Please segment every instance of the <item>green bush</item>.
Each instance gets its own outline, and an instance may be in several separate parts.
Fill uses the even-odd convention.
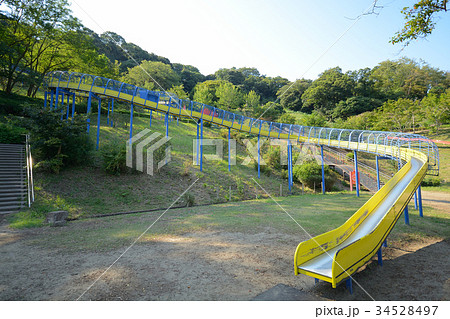
[[[26,133],[26,129],[17,126],[13,126],[9,124],[4,123],[0,123],[0,143],[7,144],[21,144],[25,143],[25,138],[24,134]]]
[[[126,148],[124,144],[108,144],[101,148],[102,162],[102,167],[107,173],[115,175],[119,175],[127,170],[126,161]]]
[[[421,185],[424,186],[440,186],[441,182],[441,180],[437,177],[427,177],[422,181]]]
[[[86,116],[77,115],[73,120],[61,120],[61,110],[53,111],[46,109],[31,107],[24,107],[24,113],[25,117],[12,119],[13,125],[23,128],[30,132],[32,151],[37,163],[37,167],[50,172],[59,172],[63,166],[85,165],[91,162],[93,148],[93,144],[86,131]]]
[[[300,166],[295,166],[293,170],[293,176],[295,180],[302,183],[311,188],[313,188],[315,184],[316,188],[320,187],[322,180],[322,167],[317,163],[313,161],[304,163]],[[332,174],[331,169],[327,166],[324,167],[325,177],[325,186],[327,191],[332,190],[335,180]]]

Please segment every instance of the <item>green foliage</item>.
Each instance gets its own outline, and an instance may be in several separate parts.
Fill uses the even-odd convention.
[[[340,101],[333,110],[332,115],[333,119],[340,118],[346,119],[351,116],[357,115],[369,111],[371,111],[377,108],[382,104],[380,100],[375,99],[362,96],[353,96],[344,101]]]
[[[193,90],[197,83],[202,82],[205,80],[205,76],[202,74],[200,72],[196,67],[189,65],[184,65],[177,63],[173,63],[172,66],[173,70],[180,76],[182,85],[183,85],[185,90],[189,93],[193,92]]]
[[[326,113],[332,111],[336,104],[352,96],[352,91],[354,84],[349,75],[342,73],[341,68],[337,67],[335,68],[329,69],[322,73],[317,80],[314,81],[305,91],[302,96],[302,103],[303,101],[302,111],[310,112],[314,110],[321,111],[322,113]]]
[[[284,112],[283,108],[282,107],[279,103],[271,102],[267,102],[265,105],[258,107],[254,109],[251,115],[256,118],[260,118],[267,121],[274,121],[281,116]]]
[[[182,83],[181,85],[174,86],[173,85],[171,89],[167,90],[167,92],[173,93],[180,99],[187,99],[188,97],[187,93],[184,91],[184,87]]]
[[[260,106],[260,97],[255,91],[251,90],[250,92],[245,95],[244,99],[246,108],[254,109]]]
[[[178,74],[168,65],[161,62],[157,62],[147,61],[144,60],[139,66],[135,66],[128,70],[128,74],[124,76],[122,80],[127,83],[151,90],[165,90],[170,88],[173,86],[177,86],[181,84],[181,80]]]
[[[324,115],[316,111],[314,111],[310,114],[306,115],[303,119],[303,123],[300,123],[307,126],[312,126],[321,127],[325,126],[327,121]]]
[[[0,143],[9,144],[23,144],[25,141],[24,133],[25,135],[27,130],[21,127],[15,126],[5,123],[0,123]]]
[[[391,39],[391,43],[403,43],[407,46],[412,41],[418,38],[425,38],[433,32],[436,22],[435,18],[437,13],[443,11],[447,11],[447,0],[420,0],[412,6],[403,8],[402,13],[404,16],[405,24],[402,30],[396,33],[394,37]]]
[[[127,170],[126,161],[126,149],[124,144],[111,143],[106,145],[102,146],[101,150],[102,160],[102,168],[108,173],[114,175],[119,175]]]
[[[184,194],[182,198],[183,200],[183,201],[187,207],[191,207],[195,205],[195,196],[191,193],[188,192]]]
[[[285,113],[278,118],[277,122],[281,123],[290,124],[295,124],[296,120],[296,119],[292,114],[286,113]]]
[[[236,86],[229,82],[221,82],[216,89],[215,93],[217,100],[216,106],[220,108],[226,110],[235,110],[239,108],[243,103],[243,98],[242,94]]]
[[[422,181],[421,185],[424,186],[440,186],[441,184],[441,180],[437,177],[427,177]]]
[[[86,116],[76,115],[72,121],[60,121],[61,110],[54,111],[25,107],[24,110],[25,118],[12,120],[13,124],[19,127],[23,127],[29,131],[31,136],[31,145],[39,168],[56,173],[65,165],[77,165],[90,163],[93,146],[92,142],[86,132]]]
[[[311,188],[313,188],[315,184],[316,188],[320,187],[322,180],[322,167],[317,163],[313,161],[309,161],[311,162],[306,162],[299,166],[295,166],[293,170],[293,175],[294,179],[302,183]],[[327,166],[324,167],[325,177],[325,186],[327,191],[331,190],[335,182],[335,180],[332,174],[331,169]]]
[[[283,108],[288,109],[295,111],[301,111],[303,106],[302,97],[303,93],[308,89],[312,82],[311,80],[300,79],[294,82],[295,83],[290,83],[286,85],[279,89],[277,93],[277,97],[280,101]]]
[[[266,162],[267,166],[272,168],[276,171],[279,171],[282,167],[280,161],[281,152],[280,147],[278,147],[270,146],[267,151],[264,155],[264,161]]]

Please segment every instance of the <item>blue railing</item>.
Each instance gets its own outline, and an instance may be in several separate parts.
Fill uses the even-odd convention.
[[[179,99],[176,94],[162,91],[152,91],[119,81],[92,75],[73,72],[59,71],[47,73],[44,83],[46,87],[57,87],[69,89],[70,83],[79,90],[81,85],[90,85],[90,91],[94,88],[104,88],[103,94],[110,90],[118,92],[117,99],[122,95],[137,96],[145,100],[144,107],[148,101],[170,106],[170,113],[176,116],[192,116],[193,112],[197,112],[201,114],[211,115],[217,124],[243,131],[243,127],[249,127],[248,133],[254,128],[269,132],[273,138],[273,132],[278,137],[282,134],[287,134],[291,140],[302,137],[309,143],[312,139],[317,139],[317,144],[331,146],[331,140],[337,140],[339,148],[348,148],[353,141],[358,144],[357,150],[379,154],[377,145],[414,149],[427,154],[429,159],[428,174],[433,175],[439,175],[439,154],[438,149],[434,142],[420,135],[407,133],[378,131],[358,130],[305,126],[292,124],[281,123],[252,118],[236,113],[186,99]],[[366,147],[359,148],[359,144],[370,145],[375,145],[375,151]]]

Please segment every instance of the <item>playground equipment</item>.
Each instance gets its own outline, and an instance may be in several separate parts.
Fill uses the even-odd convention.
[[[260,170],[260,137],[274,138],[287,140],[289,189],[292,187],[292,144],[309,143],[321,146],[322,167],[323,165],[323,146],[353,150],[355,167],[356,192],[359,197],[358,165],[357,152],[369,152],[377,155],[377,174],[379,157],[397,160],[399,164],[399,171],[351,217],[339,228],[313,238],[298,245],[294,258],[295,274],[304,274],[331,283],[334,288],[343,280],[347,280],[347,284],[351,289],[351,276],[377,253],[381,263],[381,247],[400,216],[404,212],[405,222],[409,223],[407,205],[414,194],[422,217],[420,183],[426,174],[439,175],[439,154],[436,145],[427,138],[416,134],[314,127],[272,122],[248,117],[189,100],[183,100],[171,93],[152,91],[121,82],[93,75],[55,71],[46,75],[45,107],[56,109],[59,102],[64,103],[64,96],[67,95],[66,112],[61,112],[61,117],[69,118],[69,97],[72,97],[72,118],[75,111],[75,95],[87,97],[89,114],[93,98],[98,99],[97,137],[97,149],[99,145],[100,131],[100,116],[101,100],[106,98],[111,100],[108,107],[108,115],[113,112],[114,100],[130,102],[130,140],[133,135],[133,118],[134,106],[138,105],[150,111],[150,126],[153,112],[158,112],[165,115],[166,135],[168,135],[169,117],[190,118],[197,122],[197,161],[202,171],[202,158],[203,148],[202,141],[204,121],[227,128],[229,141],[231,129],[258,135],[258,177]],[[322,172],[322,189],[325,194],[325,180]],[[90,118],[86,124],[89,131]]]

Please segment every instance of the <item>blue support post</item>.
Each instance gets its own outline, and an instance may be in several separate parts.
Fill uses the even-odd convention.
[[[61,115],[60,120],[62,121],[64,117],[64,96],[65,98],[64,91],[61,95],[62,98],[61,103]]]
[[[179,126],[179,118],[177,116],[177,126]]]
[[[317,278],[315,278],[315,284],[319,283],[319,279]]]
[[[54,98],[54,94],[53,90],[49,91],[51,92],[51,98],[49,110],[52,110],[53,108]]]
[[[72,96],[72,122],[74,117],[75,111],[75,93],[73,93]]]
[[[88,115],[87,122],[87,131],[89,134],[90,128],[90,116],[91,108],[92,94],[93,93],[89,92],[88,100],[87,111],[87,117]]]
[[[414,200],[415,210],[419,209],[418,208],[417,192],[417,189],[414,194]]]
[[[112,99],[111,104],[111,116],[113,115],[114,111],[114,99]],[[110,126],[113,127],[113,120],[111,117],[110,122]]]
[[[96,150],[100,149],[99,148],[99,144],[100,130],[101,110],[101,98],[98,98],[98,111],[97,124],[97,128],[96,145]]]
[[[378,264],[381,266],[383,266],[382,253],[382,249],[381,246],[377,253],[378,260]]]
[[[56,110],[58,106],[59,92],[59,87],[56,88],[55,99],[55,107],[54,105],[55,110]]]
[[[355,171],[356,189],[356,196],[359,197],[359,180],[358,163],[357,156],[357,152],[355,149],[354,153]]]
[[[199,165],[199,142],[200,144],[199,138],[199,134],[200,122],[201,121],[197,122],[197,128],[196,143],[197,141],[196,146],[196,165]]]
[[[46,90],[44,93],[44,109],[46,109],[47,105],[48,93]]]
[[[377,179],[377,183],[378,191],[381,187],[380,186],[380,178],[379,163],[379,158],[380,157],[376,156],[376,165]]]
[[[107,125],[109,125],[110,112],[110,108],[111,100],[108,99],[108,103],[107,118]]]
[[[257,145],[258,155],[258,177],[260,180],[260,135],[258,135]]]
[[[231,134],[230,130],[232,129],[228,128],[228,170],[231,171],[231,149],[230,140]]]
[[[203,136],[203,119],[201,119],[200,122],[200,171],[202,171],[202,166],[203,150],[203,146],[202,142]]]
[[[385,239],[385,241],[383,243],[383,247],[387,247],[387,239]]]
[[[150,110],[149,123],[150,128],[152,125],[152,110]]]
[[[410,224],[409,219],[408,204],[408,202],[405,207],[404,212],[405,224],[408,225]]]
[[[165,116],[166,133],[166,137],[168,137],[169,131],[169,113],[167,112]]]
[[[418,197],[419,213],[420,217],[423,217],[423,213],[422,200],[421,188],[420,184],[417,191],[418,193]]]
[[[325,181],[324,164],[324,160],[323,145],[319,146],[321,147],[321,156],[322,172],[322,193],[325,194]]]
[[[288,178],[289,194],[292,190],[292,178],[291,180],[292,174],[292,149],[290,140],[288,140]]]
[[[290,160],[291,166],[290,173],[291,189],[293,186],[293,156],[292,149],[292,145],[290,142]]]
[[[66,120],[68,120],[69,116],[70,108],[70,94],[67,94],[67,100],[66,104],[67,104],[66,116]]]
[[[129,139],[131,139],[133,135],[133,117],[134,107],[133,103],[131,103],[130,116],[130,130]]]
[[[352,279],[350,276],[347,280],[346,278],[346,288],[349,290],[350,294],[353,294]]]

